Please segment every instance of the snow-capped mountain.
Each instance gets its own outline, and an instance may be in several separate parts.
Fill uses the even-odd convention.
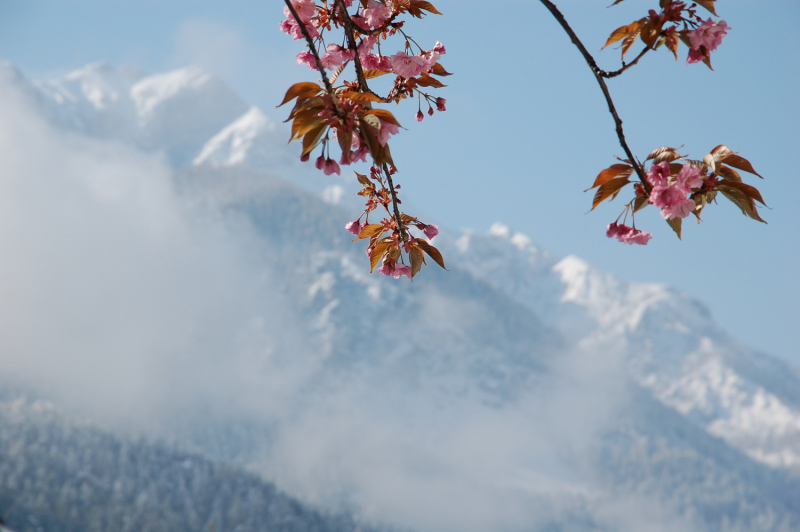
[[[195,67],[189,67],[161,74],[149,75],[134,67],[117,68],[105,63],[95,63],[70,73],[60,78],[36,82],[40,99],[53,120],[60,125],[93,137],[126,141],[148,151],[161,151],[166,154],[170,163],[178,167],[192,163],[208,140],[247,111],[247,106],[222,80]]]
[[[162,393],[169,400],[152,409],[160,423],[156,433],[257,470],[303,500],[323,505],[342,505],[373,520],[426,531],[551,530],[798,530],[800,519],[800,370],[748,349],[718,327],[703,304],[669,286],[624,282],[574,256],[559,259],[536,247],[531,238],[498,223],[486,233],[445,231],[435,239],[451,270],[429,269],[412,283],[396,283],[367,272],[363,251],[342,228],[350,214],[272,174],[288,161],[277,122],[256,108],[248,108],[219,80],[193,68],[153,76],[96,64],[56,80],[33,83],[5,64],[0,83],[13,88],[56,127],[167,154],[174,169],[167,204],[185,205],[192,223],[248,251],[226,277],[236,277],[226,314],[184,324],[205,299],[226,302],[222,292],[201,284],[190,288],[192,307],[179,312],[193,354],[176,356],[177,382],[167,381],[168,392],[148,390],[148,401]],[[26,343],[11,328],[6,350]],[[230,248],[216,246],[205,262]]]
[[[221,166],[243,165],[253,168],[271,169],[289,164],[289,154],[287,150],[279,149],[284,142],[285,133],[279,129],[276,121],[265,114],[258,107],[253,106],[245,113],[206,142],[199,154],[193,161],[194,166],[206,164]]]

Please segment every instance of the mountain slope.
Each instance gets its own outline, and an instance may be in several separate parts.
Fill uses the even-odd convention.
[[[227,89],[200,71],[186,69],[161,75],[128,78],[96,65],[70,75],[51,96],[8,67],[2,80],[32,106],[31,114],[8,112],[0,140],[16,165],[0,172],[8,223],[1,231],[5,277],[0,276],[0,316],[4,316],[3,369],[29,393],[106,415],[123,428],[128,422],[261,473],[286,491],[327,508],[346,508],[371,520],[426,531],[615,530],[792,530],[800,527],[796,467],[800,379],[796,369],[748,350],[719,328],[703,305],[670,286],[623,282],[573,256],[559,259],[534,246],[532,239],[498,223],[487,233],[442,231],[434,243],[443,250],[449,271],[431,267],[411,283],[368,274],[363,248],[342,227],[353,215],[267,172],[283,152],[269,140],[272,121],[224,96]],[[116,144],[94,138],[92,117],[123,116],[132,129],[108,135]],[[58,436],[47,469],[57,470],[70,445]],[[172,154],[170,170],[129,147]],[[81,103],[52,118],[57,93]],[[37,137],[33,125],[43,115],[56,125]],[[175,136],[157,136],[155,123],[175,128]],[[53,166],[27,164],[57,158]],[[104,156],[122,162],[100,166]]]
[[[309,532],[370,531],[347,516],[325,515],[305,507],[253,475],[213,461],[199,454],[176,450],[165,445],[120,439],[96,429],[67,421],[50,406],[41,402],[30,404],[18,400],[0,402],[0,513],[8,526],[18,532],[33,531],[186,531],[213,530]]]

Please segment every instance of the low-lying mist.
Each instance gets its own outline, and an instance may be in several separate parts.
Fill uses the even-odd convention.
[[[596,485],[591,464],[600,435],[627,397],[623,371],[600,354],[565,351],[533,388],[504,403],[492,404],[464,382],[459,394],[431,379],[416,386],[395,383],[384,371],[331,372],[313,325],[290,296],[271,260],[269,247],[244,218],[226,211],[199,208],[175,193],[170,170],[158,155],[146,155],[119,144],[85,138],[53,128],[18,90],[0,83],[0,325],[0,378],[6,385],[49,399],[68,411],[114,429],[156,437],[181,438],[244,426],[230,454],[302,499],[327,507],[351,509],[369,519],[424,531],[463,532],[530,530],[551,522],[589,523],[598,518],[626,525],[647,518],[645,506],[633,504],[617,510]],[[458,313],[435,317],[452,330],[460,328]],[[366,310],[352,320],[378,319]],[[382,283],[404,283],[383,277]]]

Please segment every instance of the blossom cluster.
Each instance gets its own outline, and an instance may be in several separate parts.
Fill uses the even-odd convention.
[[[726,146],[720,144],[704,157],[702,161],[690,160],[679,154],[675,148],[663,147],[652,151],[646,161],[652,161],[641,182],[634,184],[635,196],[626,206],[620,217],[635,214],[650,204],[659,209],[661,214],[680,238],[682,219],[694,213],[699,223],[701,213],[708,204],[716,200],[718,193],[738,206],[746,216],[762,222],[754,202],[765,203],[756,188],[744,183],[738,170],[750,173],[760,177],[748,160],[738,155]],[[637,171],[631,162],[625,159],[624,164],[616,164],[604,170],[598,175],[592,188],[597,188],[593,203],[593,209],[606,199],[614,199]],[[624,243],[646,245],[653,235],[622,224],[618,220],[608,226],[606,234],[610,238],[615,238]]]
[[[715,16],[714,0],[688,4],[680,0],[661,1],[661,11],[650,10],[647,16],[619,28],[612,32],[604,47],[622,40],[622,58],[638,38],[646,45],[645,51],[664,45],[677,57],[678,43],[682,42],[689,47],[687,64],[703,62],[710,66],[710,55],[721,43],[730,28],[724,20],[715,21],[711,18],[704,20],[697,14],[697,5],[700,4]]]
[[[666,220],[677,218],[686,218],[695,208],[695,202],[687,197],[694,191],[701,188],[703,184],[698,166],[690,164],[683,165],[675,179],[670,180],[670,166],[668,162],[664,161],[653,165],[646,174],[648,182],[653,186],[649,196],[649,202],[661,210],[662,217]]]
[[[398,186],[393,184],[392,175],[397,171],[389,146],[389,140],[400,131],[400,124],[391,111],[373,106],[416,97],[418,101],[417,121],[422,121],[422,101],[427,102],[429,115],[446,110],[446,99],[429,94],[426,89],[446,86],[437,78],[452,75],[438,62],[447,51],[439,40],[429,49],[422,49],[405,31],[404,13],[420,19],[426,13],[440,14],[430,2],[421,0],[334,0],[317,4],[312,0],[284,0],[286,19],[279,25],[282,31],[297,40],[305,39],[307,49],[297,54],[297,62],[319,72],[324,85],[308,82],[298,83],[289,88],[282,104],[296,101],[287,121],[292,121],[292,139],[302,141],[301,160],[308,161],[316,147],[322,147],[314,165],[327,175],[341,175],[341,166],[371,160],[372,165],[369,178],[355,172],[364,187],[359,193],[367,197],[367,207],[358,220],[348,223],[346,229],[359,238],[370,238],[369,254],[373,271],[379,261],[379,272],[396,277],[416,275],[427,254],[443,267],[441,256],[427,241],[415,238],[408,230],[418,228],[430,240],[437,232],[436,226],[423,224],[413,217],[399,211]],[[395,76],[387,95],[381,97],[367,84],[372,80],[390,74]],[[389,39],[395,35],[403,37],[401,49],[392,54],[384,53]],[[380,224],[368,224],[369,213],[380,205],[387,216]],[[354,79],[339,82],[349,65],[353,66]],[[338,161],[332,154],[332,147],[338,145],[341,151]],[[336,37],[329,44],[324,40],[332,34]]]
[[[710,59],[710,52],[715,50],[721,43],[730,28],[724,20],[715,22],[710,18],[700,24],[699,28],[687,31],[687,37],[691,45],[687,60],[687,64],[694,63]]]
[[[651,233],[638,230],[632,227],[615,222],[607,226],[607,236],[610,238],[616,238],[621,242],[631,245],[633,244],[646,245],[652,237]]]
[[[369,176],[355,173],[363,189],[356,194],[366,197],[365,209],[359,218],[346,224],[344,228],[358,239],[369,239],[369,245],[365,252],[371,263],[371,272],[377,268],[379,273],[397,278],[404,276],[412,278],[425,262],[425,253],[433,258],[440,266],[444,267],[443,259],[437,249],[421,237],[416,237],[407,232],[412,227],[418,230],[428,239],[432,239],[439,234],[438,225],[423,223],[416,218],[405,214],[400,215],[401,226],[391,212],[392,201],[384,182],[385,175],[379,167],[371,166]],[[369,223],[369,215],[380,208],[379,214],[384,216],[379,223]],[[403,251],[407,254],[409,263],[405,265]],[[390,168],[389,175],[395,172]]]

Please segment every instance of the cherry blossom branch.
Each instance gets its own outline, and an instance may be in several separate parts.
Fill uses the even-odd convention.
[[[284,0],[291,14],[294,18],[307,42],[310,51],[315,59],[316,67],[321,76],[327,92],[330,96],[332,100],[338,115],[341,118],[346,116],[346,114],[339,104],[339,100],[326,73],[313,40],[305,25],[300,18],[290,0]]]
[[[332,86],[328,78],[317,51],[313,39],[295,9],[290,0],[284,0],[287,7],[294,18],[307,42],[309,48],[315,60],[317,69],[321,75],[327,92],[333,97],[335,94]]]
[[[652,187],[647,180],[643,169],[633,155],[625,139],[621,120],[617,112],[607,86],[603,78],[608,77],[608,73],[602,70],[597,66],[596,62],[567,22],[563,15],[553,3],[549,0],[540,0],[543,5],[547,8],[556,19],[568,35],[573,43],[581,53],[594,75],[603,93],[616,126],[616,131],[620,144],[644,187],[648,190]],[[637,60],[646,52],[642,52]]]
[[[354,66],[356,73],[358,82],[359,90],[365,93],[369,93],[378,98],[386,104],[387,100],[374,93],[368,86],[361,62],[355,37],[354,24],[350,17],[343,0],[336,0],[336,3],[342,16],[345,33],[348,45],[348,49],[352,50],[354,54]]]
[[[357,45],[355,39],[353,27],[354,23],[350,17],[343,0],[336,0],[336,4],[342,17],[343,23],[348,44],[348,48],[354,52],[354,65],[358,81],[360,91],[370,91],[363,70],[358,52]]]
[[[401,234],[405,238],[406,236],[406,231],[402,223],[402,219],[400,213],[398,205],[398,200],[389,169],[388,165],[385,162],[383,165],[383,170],[386,175],[392,199],[393,206],[395,219],[398,225],[398,228]]]
[[[646,46],[637,56],[633,61],[627,64],[623,63],[623,67],[616,71],[610,72],[600,71],[601,75],[606,78],[612,78],[618,76],[636,64],[651,48]]]

